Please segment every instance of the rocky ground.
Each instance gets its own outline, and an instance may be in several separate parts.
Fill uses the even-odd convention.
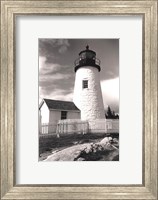
[[[118,161],[119,159],[119,142],[118,138],[107,137],[103,137],[105,138],[99,140],[99,141],[81,144],[77,143],[72,146],[61,149],[56,150],[52,151],[50,155],[47,155],[48,157],[42,161]]]

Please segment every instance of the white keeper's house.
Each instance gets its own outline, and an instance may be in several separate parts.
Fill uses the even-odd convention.
[[[40,124],[53,124],[51,123],[57,124],[59,120],[74,119],[80,119],[80,110],[76,107],[74,103],[69,101],[64,101],[48,99],[43,99],[41,103],[40,102],[39,110]]]

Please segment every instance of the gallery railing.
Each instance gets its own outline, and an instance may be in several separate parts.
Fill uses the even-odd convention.
[[[76,59],[74,63],[76,67],[77,66],[81,65],[79,66],[83,65],[81,66],[86,65],[95,65],[93,64],[98,65],[100,66],[100,62],[101,63],[99,59],[97,58],[90,59],[86,58],[79,58],[77,59]]]

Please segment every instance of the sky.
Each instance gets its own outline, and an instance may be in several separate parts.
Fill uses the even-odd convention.
[[[52,39],[50,38],[44,39],[40,38],[39,41],[39,101],[44,98],[67,101],[73,101],[73,94],[75,78],[74,66],[74,62],[79,56],[80,51],[85,50],[88,43],[89,49],[96,52],[96,56],[101,62],[100,80],[102,92],[104,107],[106,111],[108,105],[113,110],[119,113],[119,39]]]

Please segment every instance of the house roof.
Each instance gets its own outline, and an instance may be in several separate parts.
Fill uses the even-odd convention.
[[[75,105],[73,102],[67,101],[54,100],[48,99],[43,99],[48,107],[49,109],[62,110],[75,110],[79,111],[79,110]]]

